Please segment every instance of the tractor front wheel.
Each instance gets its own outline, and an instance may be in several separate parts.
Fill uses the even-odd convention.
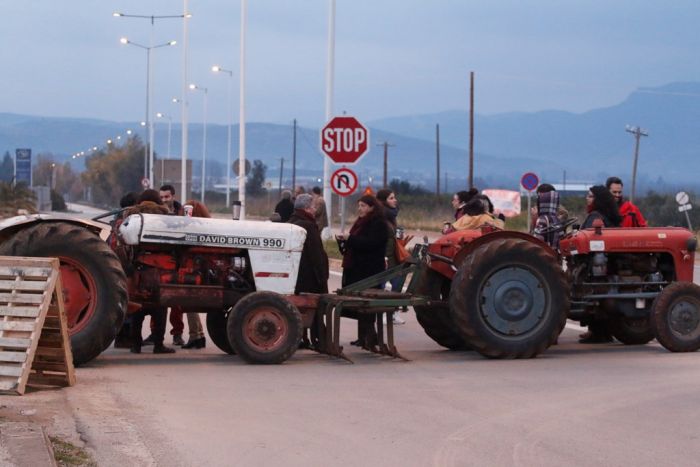
[[[692,352],[700,349],[700,288],[697,284],[686,282],[677,282],[666,287],[656,298],[652,306],[651,315],[652,328],[657,339],[665,348],[673,352]]]
[[[266,364],[277,364],[285,361],[292,356],[297,349],[302,337],[303,327],[301,315],[295,306],[278,294],[271,292],[254,292],[242,298],[233,308],[229,316],[227,325],[228,339],[236,353],[249,363]]]

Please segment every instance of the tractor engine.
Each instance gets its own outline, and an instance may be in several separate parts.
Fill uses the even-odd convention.
[[[567,259],[567,270],[570,276],[572,303],[580,306],[572,306],[572,311],[583,308],[589,311],[600,310],[610,313],[620,313],[630,318],[647,316],[654,298],[669,281],[673,280],[673,265],[659,253],[623,253],[593,252],[588,255],[581,255]]]
[[[129,276],[129,293],[131,300],[147,305],[172,306],[221,309],[234,304],[244,295],[255,290],[246,254],[240,251],[205,251],[201,248],[193,247],[178,247],[169,249],[142,247],[135,251]]]

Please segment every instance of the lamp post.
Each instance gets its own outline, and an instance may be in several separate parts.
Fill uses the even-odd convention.
[[[168,128],[167,147],[167,151],[166,155],[169,160],[171,156],[171,138],[172,120],[172,116],[168,115],[159,112],[155,114],[157,118],[168,118]],[[161,175],[160,184],[163,185],[164,173],[164,162],[162,159],[161,164]]]
[[[149,138],[148,172],[147,176],[150,182],[151,186],[153,186],[153,144],[154,134],[153,121],[150,115],[150,106],[152,90],[151,73],[151,50],[163,47],[172,46],[176,44],[175,40],[153,46],[146,46],[132,41],[125,37],[120,38],[120,43],[127,45],[132,45],[140,48],[146,50],[147,62],[147,78],[146,101],[146,124],[148,128]]]
[[[191,17],[186,6],[187,4],[187,0],[185,0],[185,7],[183,14],[169,15],[146,15],[130,14],[119,12],[113,12],[112,16],[116,17],[141,19],[145,19],[149,20],[151,24],[150,39],[149,44],[151,48],[155,48],[153,44],[154,29],[156,20],[167,19],[183,19],[183,24],[186,29],[187,19]],[[149,122],[149,144],[150,148],[149,153],[151,166],[150,175],[151,185],[153,181],[152,173],[153,153],[153,146],[152,131],[153,133],[152,120],[147,112],[147,122]],[[183,33],[184,46],[186,50],[187,47],[187,35]],[[174,45],[176,41],[172,41],[170,45]],[[184,67],[186,69],[186,62]],[[184,87],[186,84],[182,83]]]
[[[229,108],[228,128],[227,135],[227,176],[226,203],[227,209],[230,205],[231,177],[232,168],[231,164],[232,124],[232,116],[233,112],[232,101],[232,93],[233,71],[225,69],[217,65],[212,66],[212,71],[216,73],[220,72],[223,73],[227,73],[229,76],[228,92]]]
[[[192,90],[196,90],[204,92],[203,109],[203,138],[202,161],[202,175],[201,192],[200,201],[205,205],[205,166],[206,156],[207,122],[207,110],[208,88],[198,86],[194,84],[190,84],[189,87]]]

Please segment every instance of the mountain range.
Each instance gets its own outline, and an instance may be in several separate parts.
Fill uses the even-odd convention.
[[[640,189],[668,190],[682,187],[687,189],[700,186],[696,176],[697,154],[700,144],[700,82],[670,83],[654,88],[640,88],[616,105],[580,113],[552,110],[475,116],[475,175],[484,185],[515,189],[522,174],[529,171],[537,173],[542,181],[559,182],[565,177],[571,181],[601,182],[608,176],[614,174],[630,180],[635,142],[634,135],[625,130],[627,125],[640,127],[648,131],[649,137],[641,137],[638,167],[638,182]],[[443,189],[455,191],[466,184],[468,168],[469,120],[467,111],[446,111],[438,113],[387,118],[363,122],[370,130],[370,150],[355,167],[364,182],[368,176],[381,180],[383,167],[383,141],[389,142],[389,179],[399,178],[434,190],[436,166],[436,124],[440,126],[440,152]],[[145,131],[137,123],[87,119],[44,117],[0,113],[0,151],[29,147],[34,154],[51,153],[56,160],[81,161],[70,156],[93,146],[101,146],[132,128],[145,140]],[[246,152],[248,159],[260,159],[269,167],[268,176],[275,181],[279,176],[280,159],[284,158],[284,177],[286,186],[291,176],[293,130],[291,125],[253,122],[246,125]],[[300,126],[297,133],[297,172],[315,177],[322,173],[323,159],[319,150],[319,129]],[[227,126],[210,123],[207,127],[207,176],[225,174],[227,143]],[[202,124],[194,122],[189,125],[189,157],[194,160],[196,177],[202,152]],[[167,125],[159,121],[156,126],[154,147],[158,157],[167,157]],[[170,141],[172,157],[179,158],[181,138],[179,125],[173,123]],[[232,128],[232,158],[238,158],[238,125]]]

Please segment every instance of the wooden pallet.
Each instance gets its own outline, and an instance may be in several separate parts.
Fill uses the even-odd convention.
[[[58,258],[0,257],[0,393],[24,394],[26,385],[71,386],[76,383],[60,278]]]

